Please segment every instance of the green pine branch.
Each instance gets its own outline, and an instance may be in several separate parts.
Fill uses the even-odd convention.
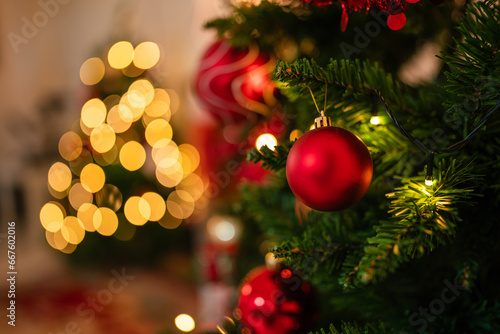
[[[285,168],[288,155],[289,151],[294,143],[295,142],[287,142],[281,145],[277,145],[274,150],[269,149],[267,146],[263,146],[260,150],[254,149],[250,150],[247,154],[247,160],[251,162],[257,163],[262,162],[261,166],[267,169],[271,169],[277,171]]]
[[[338,102],[334,108],[348,107],[353,103],[361,101],[371,101],[373,89],[379,91],[390,104],[397,106],[403,110],[416,110],[427,98],[420,95],[418,100],[411,97],[409,87],[393,79],[392,75],[379,68],[378,64],[368,60],[362,61],[357,59],[353,61],[343,59],[339,60],[331,59],[326,67],[319,66],[314,59],[299,59],[293,62],[278,61],[277,70],[274,76],[276,80],[289,87],[302,87],[301,93],[304,97],[310,95],[305,88],[309,87],[319,102],[327,89],[328,99]]]
[[[455,46],[452,53],[445,53],[440,57],[447,64],[448,69],[445,73],[447,80],[443,87],[451,94],[444,103],[446,107],[462,116],[467,116],[472,113],[483,110],[485,106],[490,106],[500,99],[500,74],[498,70],[500,63],[500,4],[496,1],[479,2],[468,4],[465,16],[457,28],[463,37],[459,40],[455,39]]]
[[[332,323],[329,327],[327,332],[323,328],[315,334],[381,334],[392,333],[392,331],[386,330],[383,324],[376,325],[372,324],[368,324],[361,326],[355,323],[342,322],[339,331]]]
[[[437,247],[447,243],[455,236],[457,224],[461,220],[457,205],[469,199],[474,188],[470,184],[477,184],[481,178],[473,173],[472,164],[457,163],[456,159],[450,162],[441,161],[438,166],[440,171],[435,182],[435,186],[431,188],[424,185],[422,177],[403,178],[403,185],[394,192],[387,195],[392,201],[388,212],[391,216],[390,220],[383,221],[375,227],[376,235],[367,239],[368,244],[364,249],[364,255],[351,272],[341,278],[341,282],[346,287],[354,287],[360,284],[374,283],[380,281],[397,268],[400,264],[432,252]]]

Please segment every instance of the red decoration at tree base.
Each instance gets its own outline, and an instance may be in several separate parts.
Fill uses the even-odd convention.
[[[313,327],[318,317],[318,307],[316,294],[311,285],[290,269],[270,270],[264,267],[259,267],[248,274],[244,280],[240,290],[240,297],[234,315],[241,321],[243,328],[241,333],[264,334],[297,334],[308,333]]]

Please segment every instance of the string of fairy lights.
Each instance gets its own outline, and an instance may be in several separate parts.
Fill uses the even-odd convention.
[[[98,233],[105,236],[114,236],[122,240],[129,240],[135,234],[135,228],[150,222],[156,222],[168,229],[176,228],[196,211],[200,203],[205,201],[204,192],[208,184],[199,171],[200,155],[195,147],[186,143],[178,145],[173,139],[173,131],[170,121],[179,106],[179,97],[173,89],[155,88],[151,80],[139,76],[156,65],[160,58],[160,49],[156,43],[144,42],[134,47],[129,41],[121,41],[110,47],[105,60],[95,56],[85,61],[80,68],[80,79],[86,86],[96,85],[108,76],[114,77],[118,74],[134,80],[123,95],[111,94],[102,99],[93,97],[84,103],[79,120],[72,129],[61,136],[58,147],[62,161],[55,162],[50,168],[48,174],[48,190],[54,198],[40,209],[40,221],[45,230],[47,242],[54,248],[65,253],[72,253],[84,239],[86,233]],[[138,171],[155,180],[156,189],[127,197],[116,185],[109,183],[106,168],[114,165],[124,167],[123,178],[130,178],[126,173]]]

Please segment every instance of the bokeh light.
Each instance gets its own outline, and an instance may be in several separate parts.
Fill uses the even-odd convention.
[[[173,163],[171,166],[169,163],[168,167],[163,167],[159,165],[157,166],[155,175],[157,179],[160,184],[167,188],[171,188],[177,186],[182,180],[184,176],[182,166],[177,160],[174,160],[166,158],[161,161],[166,164],[173,160]]]
[[[85,229],[82,222],[76,217],[72,216],[67,216],[64,220],[61,228],[61,232],[64,239],[69,243],[76,245],[80,243],[83,239],[85,235]]]
[[[104,186],[106,177],[104,171],[99,165],[91,163],[85,166],[82,170],[80,176],[80,181],[85,190],[89,192],[94,193],[98,192]]]
[[[149,203],[144,198],[137,196],[131,196],[126,202],[124,206],[124,210],[125,216],[129,222],[136,226],[140,226],[145,224],[149,219],[151,215],[151,209]]]
[[[80,175],[82,169],[88,164],[93,162],[92,154],[87,150],[83,148],[79,156],[75,159],[69,162],[69,165],[72,171],[75,175]]]
[[[176,190],[169,194],[166,202],[168,210],[172,216],[180,219],[184,219],[189,218],[192,214],[195,208],[194,201],[193,197],[186,191],[180,190]]]
[[[133,107],[138,108],[144,108],[150,104],[153,100],[155,91],[153,86],[149,80],[144,79],[140,79],[132,83],[129,88],[127,97],[129,102]]]
[[[97,98],[93,98],[85,103],[81,111],[81,119],[84,124],[89,128],[94,128],[100,125],[105,121],[106,117],[107,110],[105,105],[103,101]]]
[[[123,201],[123,196],[119,188],[114,185],[110,184],[105,184],[102,189],[95,194],[95,198],[96,202],[99,207],[107,207],[111,209],[115,212],[119,210],[122,205]]]
[[[108,53],[108,61],[111,67],[117,69],[121,69],[127,67],[132,61],[134,57],[134,49],[131,43],[127,41],[121,41],[114,44],[110,49]]]
[[[175,229],[178,227],[179,227],[183,220],[172,216],[167,210],[164,215],[158,222],[161,226],[167,229]]]
[[[185,174],[189,174],[194,172],[198,167],[200,162],[200,157],[199,153],[195,147],[189,144],[182,144],[178,146],[178,148],[182,157],[182,166]]]
[[[195,323],[194,319],[190,316],[186,314],[179,314],[175,319],[175,324],[178,329],[184,332],[189,332],[195,329]]]
[[[142,167],[146,159],[146,152],[143,146],[139,143],[135,141],[131,141],[124,144],[121,149],[119,154],[119,158],[121,163],[124,168],[130,171],[135,171]]]
[[[133,120],[132,113],[127,113],[123,114],[119,112],[119,106],[115,104],[109,111],[107,117],[107,124],[113,129],[115,133],[122,133],[126,131],[131,127]]]
[[[133,60],[134,65],[138,68],[143,69],[148,69],[156,65],[160,58],[160,50],[157,44],[153,42],[147,41],[148,42],[143,42],[138,45],[135,49]]]
[[[274,150],[276,145],[277,145],[277,140],[274,135],[273,135],[269,133],[263,133],[265,134],[261,134],[257,139],[255,145],[258,150],[261,150],[263,146],[267,146],[270,150]]]
[[[68,161],[76,160],[82,151],[82,146],[83,146],[81,137],[76,133],[72,131],[68,131],[60,139],[58,145],[58,149],[60,154],[62,158]]]
[[[70,187],[72,180],[72,174],[70,168],[66,165],[60,162],[56,162],[50,167],[48,174],[48,183],[54,190],[58,192],[62,192],[66,190]]]
[[[102,153],[102,154],[95,151],[93,153],[93,157],[96,163],[97,163],[102,166],[106,166],[115,163],[117,159],[118,155],[118,148],[116,144],[111,148],[111,149],[106,152]]]
[[[105,72],[105,66],[101,59],[97,57],[92,58],[88,59],[81,65],[80,70],[80,78],[82,82],[86,85],[94,85],[98,83],[104,76]]]
[[[188,192],[193,198],[196,202],[203,194],[205,189],[204,183],[202,179],[199,175],[193,173],[188,175],[184,178],[181,181],[176,187],[177,190],[182,190]]]
[[[371,124],[376,125],[380,124],[380,117],[376,115],[375,115],[371,117],[370,122]]]
[[[92,193],[86,190],[80,182],[77,182],[73,184],[73,185],[70,189],[68,195],[68,199],[72,207],[77,210],[81,207],[80,206],[86,203],[91,203],[93,199],[93,197]]]
[[[154,91],[154,97],[152,102],[146,107],[145,112],[147,116],[154,117],[161,117],[166,120],[169,121],[171,117],[170,104],[170,98],[168,94],[165,90],[156,88]]]
[[[61,207],[59,203],[49,202],[44,205],[40,211],[40,220],[42,225],[47,231],[54,232],[58,231],[61,227],[63,223],[65,212],[63,208]]]
[[[173,135],[173,131],[171,125],[164,119],[156,119],[150,123],[146,128],[145,133],[146,140],[151,147],[161,147],[165,146],[169,144],[171,140]]]
[[[112,148],[115,143],[116,139],[116,135],[113,129],[112,129],[108,124],[104,123],[92,130],[90,137],[90,142],[94,150],[100,153],[104,153],[108,151]]]
[[[91,203],[83,203],[79,208],[77,213],[77,217],[82,223],[85,230],[89,232],[93,232],[95,231],[94,220],[94,215],[98,208],[97,206]]]
[[[153,192],[146,192],[146,193],[142,195],[142,198],[147,201],[148,204],[150,208],[150,215],[149,220],[152,221],[158,221],[164,216],[166,209],[166,203],[162,196],[157,193]]]
[[[207,228],[208,234],[211,239],[217,242],[230,243],[228,242],[234,243],[239,237],[241,230],[241,224],[239,220],[235,218],[228,216],[212,216],[207,222]]]
[[[135,101],[137,97],[131,97],[129,100],[129,92],[126,92],[122,97],[118,106],[118,110],[120,115],[124,121],[132,120],[132,122],[139,120],[142,116],[144,112],[145,108],[139,101]],[[145,99],[144,101],[141,103],[145,103]]]
[[[295,129],[291,131],[290,136],[289,138],[291,142],[296,140],[304,133],[301,130]]]
[[[45,234],[46,235],[46,239],[50,246],[51,246],[55,249],[62,251],[68,244],[68,243],[64,238],[60,229],[58,231],[54,232],[49,231],[47,230]]]
[[[130,42],[120,41],[112,46],[107,53],[108,66],[103,58],[94,57],[86,60],[80,67],[80,79],[86,85],[96,85],[106,76],[106,83],[116,79],[118,75],[124,74],[126,83],[132,83],[127,87],[114,86],[113,91],[127,90],[122,95],[114,94],[90,99],[82,106],[79,118],[70,131],[61,136],[58,145],[59,154],[67,163],[57,162],[49,168],[47,184],[50,194],[61,202],[48,202],[40,209],[40,221],[46,232],[46,238],[51,247],[67,254],[72,253],[84,239],[87,232],[96,232],[105,236],[114,235],[118,240],[128,241],[136,234],[136,229],[150,221],[155,222],[167,229],[174,229],[180,226],[184,219],[189,219],[207,198],[203,195],[208,184],[197,173],[200,163],[200,155],[196,148],[189,144],[177,145],[173,140],[173,131],[170,121],[173,114],[179,109],[180,101],[178,94],[172,89],[155,88],[151,80],[139,78],[144,71],[157,65],[160,58],[160,49],[155,42],[143,42],[134,49]],[[106,182],[108,178],[116,182],[116,174],[105,175],[115,169],[115,164],[129,171],[140,171],[146,178],[153,177],[158,191],[143,191],[149,186],[139,189],[135,185],[122,191],[118,186]],[[120,71],[109,71],[109,66]]]
[[[95,212],[93,218],[94,227],[96,231],[102,235],[106,236],[110,236],[117,230],[118,226],[118,218],[115,212],[109,208],[104,207],[102,208],[98,208]]]

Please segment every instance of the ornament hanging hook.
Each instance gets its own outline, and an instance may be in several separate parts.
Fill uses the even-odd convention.
[[[325,90],[324,105],[323,111],[326,111],[327,103],[327,82],[325,78]],[[321,115],[324,116],[324,114],[325,113],[321,112]]]
[[[315,105],[318,112],[318,113],[322,114],[322,112],[320,111],[315,99],[315,98],[312,91],[308,85],[307,88],[308,88],[313,100],[314,104]]]

